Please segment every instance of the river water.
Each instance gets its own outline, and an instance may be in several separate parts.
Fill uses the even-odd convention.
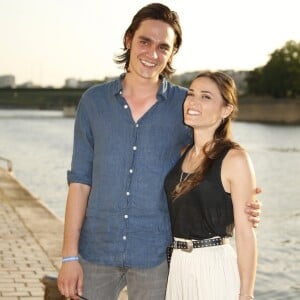
[[[300,126],[283,126],[235,122],[233,128],[234,138],[248,150],[253,161],[256,172],[258,186],[262,187],[263,193],[258,197],[263,203],[262,221],[257,231],[259,253],[259,261],[256,285],[256,299],[266,300],[275,299],[281,300],[300,299],[300,138]],[[15,110],[0,110],[0,156],[12,159],[15,176],[37,197],[43,201],[59,218],[63,219],[67,192],[66,173],[70,166],[71,158],[74,118],[64,118],[61,111]]]

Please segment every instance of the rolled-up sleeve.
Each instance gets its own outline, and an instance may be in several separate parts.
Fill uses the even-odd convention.
[[[86,184],[92,186],[92,172],[94,149],[94,142],[92,130],[87,109],[86,108],[86,102],[89,100],[83,95],[79,103],[76,115],[74,130],[73,154],[72,157],[71,170],[67,170],[67,178],[68,184],[73,182]]]

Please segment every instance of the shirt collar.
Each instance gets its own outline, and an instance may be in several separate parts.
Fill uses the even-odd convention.
[[[157,96],[158,101],[164,100],[168,99],[167,98],[169,83],[168,81],[164,76],[160,75],[160,79],[161,81],[160,86],[158,91]],[[121,94],[122,92],[122,81],[124,78],[126,74],[127,73],[122,73],[116,81],[116,84],[114,90],[114,94]]]

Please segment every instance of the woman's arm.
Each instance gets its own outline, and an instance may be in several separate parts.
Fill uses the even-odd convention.
[[[232,197],[234,213],[235,231],[236,246],[239,272],[241,284],[240,291],[240,299],[250,299],[252,295],[253,297],[257,263],[257,248],[255,230],[249,221],[245,212],[245,206],[247,202],[251,202],[255,200],[256,190],[256,183],[254,170],[249,155],[243,150],[232,149],[225,158],[222,169],[222,173],[229,188]]]
[[[67,257],[78,256],[78,246],[80,234],[86,210],[90,190],[90,186],[78,183],[71,183],[69,187],[65,216],[64,237],[62,256]],[[82,291],[83,281],[83,274],[82,269],[78,261],[70,261],[62,264],[58,278],[58,287],[62,294],[73,299],[80,299],[76,297],[77,292],[80,295]]]

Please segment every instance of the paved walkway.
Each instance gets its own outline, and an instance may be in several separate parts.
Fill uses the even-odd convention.
[[[44,300],[45,287],[41,280],[47,275],[56,277],[61,261],[61,252],[63,236],[63,222],[56,216],[38,199],[33,196],[11,173],[0,167],[0,300]],[[127,294],[125,288],[118,300],[127,300]]]
[[[24,299],[39,300],[44,299],[44,285],[40,280],[46,275],[55,275],[59,267],[63,229],[63,223],[53,214],[37,199],[32,196],[14,177],[4,169],[0,168],[0,299],[15,300]]]

